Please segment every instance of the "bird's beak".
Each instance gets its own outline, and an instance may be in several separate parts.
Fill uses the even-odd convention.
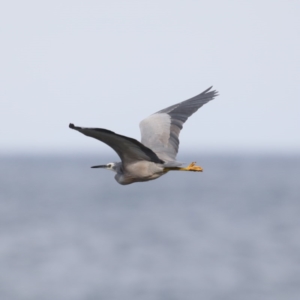
[[[107,165],[98,165],[97,166],[93,166],[90,168],[107,168]]]

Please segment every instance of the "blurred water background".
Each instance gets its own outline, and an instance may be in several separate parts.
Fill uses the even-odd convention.
[[[117,185],[112,172],[88,168],[93,165],[111,161],[98,156],[0,156],[0,300],[105,299],[176,299],[273,299],[300,299],[300,156],[255,155],[241,156],[206,155],[197,163],[204,168],[204,173],[172,172],[154,181],[126,186]],[[199,155],[190,155],[183,160],[189,163]]]

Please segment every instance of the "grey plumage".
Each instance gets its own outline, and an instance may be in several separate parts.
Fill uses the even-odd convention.
[[[121,163],[112,163],[95,167],[110,169],[117,173],[115,179],[121,184],[128,184],[140,181],[146,181],[158,178],[171,170],[194,171],[201,171],[203,169],[192,164],[186,168],[180,168],[180,163],[176,162],[176,157],[179,147],[179,135],[185,121],[202,106],[213,99],[218,95],[216,91],[211,91],[212,86],[199,95],[161,110],[148,117],[140,122],[141,138],[141,143],[135,139],[120,135],[106,129],[77,127],[70,123],[69,127],[78,131],[88,136],[98,139],[114,149],[121,159]]]
[[[217,96],[217,91],[210,91],[212,87],[210,87],[199,95],[161,110],[140,122],[141,138],[141,142],[146,146],[150,148],[163,160],[172,161],[176,159],[179,147],[179,135],[184,123],[194,113],[202,106]]]

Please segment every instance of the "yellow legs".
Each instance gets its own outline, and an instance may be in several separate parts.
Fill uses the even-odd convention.
[[[199,166],[195,166],[196,162],[192,162],[191,164],[186,167],[182,168],[183,167],[168,167],[164,168],[165,173],[166,172],[171,171],[190,171],[197,172],[201,172],[204,170]]]
[[[181,168],[181,170],[188,171],[198,172],[202,172],[204,170],[199,166],[194,165],[197,163],[195,162],[193,162],[185,168]]]

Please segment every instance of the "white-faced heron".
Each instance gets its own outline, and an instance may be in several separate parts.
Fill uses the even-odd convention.
[[[97,128],[88,128],[80,127],[70,124],[69,127],[78,131],[87,136],[95,138],[103,142],[115,150],[122,162],[109,163],[105,165],[94,166],[91,168],[104,168],[116,172],[115,178],[118,183],[124,185],[130,184],[136,182],[141,182],[155,179],[165,174],[169,171],[184,171],[203,172],[202,168],[198,166],[193,162],[186,167],[182,167],[182,163],[175,161],[179,146],[179,135],[185,121],[202,106],[213,99],[218,95],[216,91],[211,91],[212,86],[200,94],[192,98],[166,108],[157,112],[140,122],[141,142],[131,138],[117,134],[109,130]]]

